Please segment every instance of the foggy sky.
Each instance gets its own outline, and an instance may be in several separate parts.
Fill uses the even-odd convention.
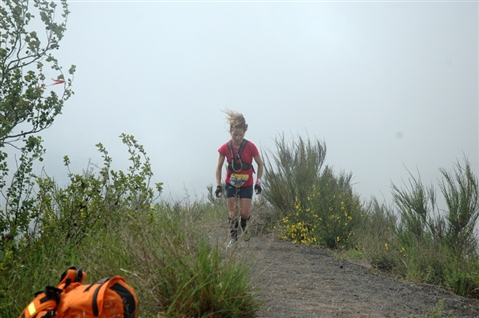
[[[101,158],[94,145],[101,141],[112,157],[114,169],[126,170],[128,153],[118,137],[122,133],[133,134],[149,155],[155,175],[154,182],[165,182],[164,197],[183,198],[187,194],[201,198],[206,192],[206,186],[214,183],[219,146],[230,138],[222,109],[227,108],[243,113],[250,127],[245,137],[254,142],[262,152],[275,151],[274,140],[283,133],[290,140],[298,136],[321,139],[327,145],[326,163],[338,171],[352,172],[355,191],[363,198],[376,197],[390,201],[390,182],[400,185],[409,178],[409,169],[415,176],[419,172],[424,183],[437,184],[441,168],[452,170],[454,163],[467,156],[477,176],[479,171],[478,60],[478,2],[246,2],[101,2],[71,1],[67,30],[56,56],[66,69],[73,63],[77,66],[73,87],[75,93],[51,128],[42,134],[47,152],[42,167],[65,186],[67,170],[61,162],[64,155],[70,156],[72,172],[81,173],[89,161],[101,165]]]

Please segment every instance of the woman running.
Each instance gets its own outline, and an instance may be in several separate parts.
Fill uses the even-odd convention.
[[[226,158],[228,165],[226,169],[225,189],[229,214],[229,225],[231,237],[229,246],[235,243],[238,239],[238,231],[237,198],[240,197],[241,216],[241,220],[240,224],[245,240],[249,240],[249,235],[246,224],[249,219],[252,205],[253,187],[256,194],[260,194],[262,190],[261,186],[262,184],[263,164],[257,148],[252,142],[245,139],[244,137],[248,127],[242,114],[229,110],[224,111],[227,116],[227,121],[230,127],[231,140],[224,144],[218,149],[219,155],[218,164],[216,168],[216,179],[217,187],[215,193],[218,198],[222,196],[222,171],[225,159]],[[252,164],[254,159],[258,167],[256,184],[253,178],[254,169]]]

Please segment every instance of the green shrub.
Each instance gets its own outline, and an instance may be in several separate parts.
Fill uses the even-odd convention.
[[[104,166],[97,175],[90,167],[82,174],[69,174],[70,184],[63,189],[56,184],[55,180],[45,175],[33,178],[30,166],[22,175],[17,175],[14,184],[10,189],[32,188],[27,196],[15,196],[19,212],[28,208],[28,213],[18,213],[17,223],[9,222],[8,228],[11,235],[8,241],[3,238],[0,242],[0,247],[3,252],[0,258],[0,310],[6,310],[5,314],[13,312],[12,305],[19,312],[30,299],[34,292],[54,283],[67,267],[71,266],[78,257],[78,251],[84,239],[109,227],[115,226],[124,215],[139,213],[149,207],[154,199],[154,192],[149,186],[149,181],[152,175],[148,158],[141,145],[140,146],[132,136],[121,134],[122,142],[128,146],[131,164],[127,173],[120,171],[116,172],[110,169],[111,158],[100,143],[98,147],[104,158]],[[7,215],[16,209],[9,205]],[[0,214],[0,221],[9,219]],[[22,183],[22,179],[29,180],[26,186]],[[157,184],[157,190],[161,192],[161,184]],[[66,157],[65,162],[68,168],[69,161]],[[28,178],[19,178],[28,174]],[[11,293],[12,289],[19,293]]]
[[[428,283],[445,287],[457,294],[469,297],[479,297],[479,266],[478,243],[474,231],[479,212],[479,196],[478,181],[470,169],[469,163],[466,159],[464,165],[457,163],[452,174],[441,168],[443,178],[440,182],[441,191],[445,199],[447,210],[439,211],[437,207],[435,189],[431,186],[425,186],[419,178],[411,177],[408,188],[402,189],[394,185],[392,186],[394,203],[391,208],[381,207],[376,203],[370,205],[365,228],[361,231],[362,237],[360,245],[365,256],[373,265],[390,270],[408,280]]]
[[[64,232],[69,240],[80,241],[90,229],[94,229],[96,225],[103,226],[110,223],[127,211],[131,213],[147,210],[152,204],[156,197],[154,191],[150,186],[150,181],[153,174],[150,163],[143,146],[137,143],[133,136],[122,134],[121,138],[123,143],[128,147],[130,165],[126,174],[123,170],[115,171],[110,168],[112,159],[101,143],[96,145],[103,158],[104,165],[96,175],[92,169],[88,168],[82,175],[69,173],[70,185],[63,189],[57,189],[50,192],[52,197],[50,205],[44,205],[49,213],[39,213],[43,216],[41,220],[42,224],[49,224],[53,222],[53,226]],[[155,184],[158,195],[162,190],[162,183]],[[44,182],[50,179],[39,179],[40,191]],[[69,160],[65,156],[65,166],[69,166]],[[41,197],[47,197],[48,191]]]
[[[352,175],[344,173],[336,175],[330,167],[322,168],[326,153],[326,145],[318,141],[304,140],[300,137],[288,145],[283,136],[276,140],[277,153],[272,156],[273,162],[269,162],[269,156],[265,156],[265,185],[264,196],[280,213],[283,230],[283,238],[288,239],[295,243],[312,244],[320,244],[329,247],[338,247],[345,248],[353,246],[354,230],[361,221],[361,204],[358,196],[353,193],[351,182]]]
[[[294,208],[295,212],[283,218],[283,225],[285,229],[283,238],[289,239],[296,243],[312,244],[317,243],[332,248],[336,247],[349,248],[354,246],[353,241],[354,232],[362,218],[361,211],[361,205],[358,196],[353,194],[350,182],[351,178],[351,174],[342,174],[335,176],[331,168],[326,166],[322,172],[317,182],[312,188],[305,202],[300,201],[297,197]]]
[[[464,165],[457,163],[452,174],[441,168],[443,179],[440,184],[440,188],[446,202],[448,210],[445,217],[444,241],[452,251],[456,252],[458,256],[466,258],[472,256],[477,256],[478,248],[478,242],[477,238],[474,234],[474,229],[477,223],[479,216],[479,193],[478,180],[472,171],[469,163],[466,159]]]
[[[305,141],[300,135],[298,141],[294,141],[290,144],[287,144],[283,135],[275,140],[277,152],[263,155],[265,159],[264,182],[264,189],[262,193],[266,200],[272,204],[280,213],[279,218],[280,218],[294,211],[296,201],[305,202],[310,194],[313,186],[317,183],[319,176],[326,154],[326,145],[319,140],[313,141],[309,140]]]
[[[154,193],[149,184],[152,174],[148,158],[141,145],[136,142],[132,136],[122,135],[122,139],[129,149],[131,165],[127,172],[110,170],[111,159],[101,144],[97,145],[103,155],[104,165],[97,173],[89,167],[82,175],[69,173],[70,185],[61,189],[52,178],[45,175],[36,179],[38,189],[31,206],[35,217],[31,219],[33,230],[25,235],[1,241],[0,268],[0,317],[17,317],[33,297],[34,293],[49,285],[55,285],[64,271],[71,266],[81,267],[88,274],[86,284],[108,276],[121,275],[136,289],[140,302],[140,316],[157,318],[159,314],[171,317],[202,317],[253,317],[258,307],[248,278],[250,266],[236,259],[235,254],[224,254],[214,234],[220,216],[227,216],[226,207],[218,203],[191,201],[153,203]],[[157,190],[161,192],[161,184],[157,184]],[[68,167],[68,157],[65,162]]]
[[[380,204],[374,196],[368,203],[363,205],[362,212],[362,221],[356,229],[357,233],[355,237],[355,249],[358,249],[369,263],[375,267],[380,269],[393,270],[401,263],[400,257],[405,250],[398,249],[393,230],[393,228],[396,222],[396,218],[384,204]]]
[[[108,226],[101,231],[91,232],[82,241],[81,245],[65,244],[57,237],[44,237],[22,250],[21,257],[9,271],[0,271],[7,278],[8,288],[0,300],[0,315],[5,318],[16,317],[33,297],[33,293],[42,289],[46,286],[56,284],[62,272],[71,266],[81,267],[88,274],[86,284],[108,276],[123,275],[136,291],[140,302],[140,316],[145,317],[235,317],[254,317],[258,307],[249,278],[250,264],[238,259],[235,253],[224,253],[219,244],[212,243],[208,231],[197,225],[215,221],[209,214],[215,214],[209,204],[191,204],[174,202],[157,204],[144,211],[137,211],[133,214],[123,211],[122,217],[116,220],[118,226]]]

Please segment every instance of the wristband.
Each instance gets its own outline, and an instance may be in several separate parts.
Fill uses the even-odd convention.
[[[256,182],[256,186],[257,185],[261,186],[262,184],[262,179],[260,178],[258,178]]]

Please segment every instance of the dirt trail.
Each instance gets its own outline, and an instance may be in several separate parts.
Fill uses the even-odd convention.
[[[403,282],[383,274],[376,273],[367,267],[334,258],[329,251],[319,248],[302,245],[295,245],[286,241],[275,239],[271,236],[253,236],[249,242],[238,242],[238,248],[254,259],[252,273],[260,298],[265,301],[258,313],[258,317],[405,317],[412,315],[420,315],[431,311],[441,299],[445,299],[443,314],[445,318],[452,309],[456,317],[479,317],[479,301],[460,297],[433,286]]]

